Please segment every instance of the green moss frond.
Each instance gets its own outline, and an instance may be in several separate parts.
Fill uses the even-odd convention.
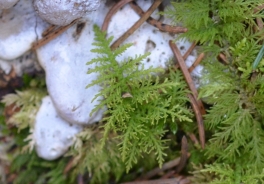
[[[94,28],[96,38],[94,44],[96,48],[91,50],[100,56],[91,60],[87,64],[91,64],[96,63],[96,68],[88,70],[88,73],[96,72],[99,74],[97,79],[87,86],[88,87],[96,84],[101,86],[102,90],[95,96],[94,101],[99,97],[103,97],[98,106],[94,109],[92,113],[101,108],[107,107],[106,115],[102,121],[106,123],[103,125],[104,131],[102,141],[104,145],[112,131],[117,133],[118,147],[122,160],[126,166],[128,172],[143,154],[147,154],[154,153],[160,166],[164,161],[166,147],[166,140],[162,140],[166,131],[167,123],[176,123],[176,121],[187,121],[191,122],[191,114],[185,105],[188,100],[186,97],[187,92],[185,89],[186,85],[181,81],[178,73],[167,78],[162,78],[153,74],[164,73],[163,69],[157,68],[152,68],[146,69],[140,64],[142,60],[146,58],[148,54],[137,56],[134,58],[128,58],[120,62],[117,61],[117,56],[121,55],[131,44],[122,45],[116,50],[111,50],[109,44],[113,38],[105,39],[105,33],[102,33],[96,25]],[[175,130],[177,126],[170,126]]]

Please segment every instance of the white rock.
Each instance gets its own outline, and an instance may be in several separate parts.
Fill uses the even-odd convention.
[[[142,55],[150,51],[150,55],[144,60],[142,62],[145,68],[153,67],[155,68],[159,67],[166,68],[168,67],[168,61],[174,57],[173,53],[169,45],[169,40],[175,40],[176,36],[172,36],[167,33],[161,32],[156,28],[146,22],[129,37],[123,43],[133,43],[133,46],[127,49],[125,53],[119,58],[119,62],[125,59],[123,58],[133,57],[137,54],[138,55]],[[117,12],[112,18],[107,31],[108,36],[114,36],[115,39],[119,38],[123,33],[127,30],[140,18],[136,12],[128,5]],[[182,56],[191,45],[191,43],[184,40],[180,40],[176,44],[180,49]],[[140,7],[145,11],[150,7],[153,2],[150,0],[145,1],[137,1]],[[157,11],[155,11],[152,15],[153,18],[158,18]],[[196,57],[191,57],[187,60],[194,62],[195,58]],[[170,22],[165,16],[165,22]],[[195,51],[194,54],[196,56]]]
[[[100,102],[97,101],[91,102],[95,95],[99,92],[100,88],[99,86],[94,86],[87,89],[85,88],[92,80],[96,79],[97,75],[96,73],[91,74],[87,74],[88,69],[95,66],[87,66],[86,63],[97,55],[90,52],[94,38],[93,28],[93,22],[85,22],[84,24],[80,23],[70,28],[66,32],[39,49],[36,51],[40,62],[46,72],[46,80],[48,91],[61,117],[70,122],[81,124],[90,124],[99,121],[102,117],[102,112],[95,113],[90,117],[90,113],[95,106]],[[82,25],[84,26],[80,34],[77,33],[77,27]]]
[[[0,9],[8,9],[15,5],[19,0],[0,0]]]
[[[13,60],[4,60],[0,59],[0,69],[1,69],[6,73],[4,74],[9,74],[13,67],[17,76],[21,76],[26,73],[33,73],[37,71],[41,71],[42,69],[37,60],[36,55],[34,52],[27,52],[20,57]]]
[[[49,160],[53,160],[63,155],[72,144],[74,139],[75,134],[76,134],[82,130],[82,126],[74,125],[70,124],[61,118],[59,116],[57,113],[49,96],[42,98],[42,103],[40,108],[37,114],[36,119],[35,125],[33,133],[33,138],[36,145],[36,149],[38,156],[44,159]]]
[[[62,0],[58,1],[50,0],[35,0],[34,2],[34,6],[41,18],[52,24],[61,26],[69,24],[74,20],[81,17],[85,16],[86,13],[92,11],[96,10],[99,6],[100,4],[100,0]]]
[[[0,18],[0,58],[6,60],[11,60],[16,58],[20,56],[30,49],[32,44],[37,38],[37,34],[43,32],[47,25],[47,23],[44,23],[36,14],[33,8],[32,0],[20,0],[14,7],[8,10],[2,12],[2,16]]]

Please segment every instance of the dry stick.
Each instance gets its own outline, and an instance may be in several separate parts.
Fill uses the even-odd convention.
[[[117,48],[120,44],[132,34],[134,33],[134,31],[138,29],[150,16],[160,4],[161,4],[162,0],[155,0],[153,4],[152,5],[140,19],[129,29],[119,38],[111,45],[111,49],[113,50]]]
[[[107,31],[109,23],[113,15],[122,7],[126,4],[134,0],[121,0],[110,9],[105,18],[101,29],[103,31]]]
[[[197,100],[198,98],[198,94],[197,89],[196,89],[191,77],[190,73],[189,73],[184,61],[183,57],[182,57],[180,52],[176,45],[174,44],[172,40],[170,40],[169,44],[175,56],[178,61],[178,63],[184,75],[184,77],[188,85],[188,86],[192,92],[201,110],[202,115],[206,114],[205,113],[205,110],[203,105],[201,101],[202,100]]]
[[[45,34],[47,35],[43,38],[32,44],[32,48],[33,50],[37,49],[46,44],[60,35],[73,25],[80,19],[77,19],[75,20],[68,25],[61,27],[60,27],[53,31],[49,34]]]
[[[180,162],[177,166],[176,171],[176,173],[182,172],[181,171],[185,166],[188,159],[188,144],[187,140],[185,136],[183,136],[181,142],[181,153]]]
[[[194,70],[197,65],[199,65],[203,58],[204,58],[205,54],[203,53],[201,53],[197,58],[195,61],[191,66],[191,67],[188,68],[188,70],[190,73]]]
[[[205,138],[204,127],[203,118],[200,112],[199,106],[198,106],[197,102],[193,96],[194,95],[189,94],[188,96],[190,100],[192,108],[193,108],[196,118],[198,126],[199,136],[199,137],[201,144],[201,145],[204,150],[205,144]]]
[[[175,178],[171,178],[173,179],[160,179],[156,180],[140,181],[131,182],[121,183],[124,184],[180,184],[181,180],[182,179]]]
[[[201,147],[204,148],[205,146],[205,137],[203,121],[202,116],[203,115],[205,114],[205,110],[201,100],[196,99],[198,98],[198,93],[191,78],[190,74],[181,55],[179,50],[175,44],[170,40],[169,44],[180,66],[181,70],[188,85],[190,90],[191,90],[194,97],[194,100],[190,101],[192,102],[193,109],[194,109],[197,120],[199,132],[199,136],[201,144]],[[196,104],[193,104],[194,103]]]
[[[149,17],[146,21],[150,24],[157,28],[161,31],[166,32],[178,34],[176,33],[183,33],[187,32],[187,28],[177,26],[173,26],[165,24],[164,24],[161,22],[152,18],[153,17]],[[143,16],[145,12],[139,7],[135,1],[131,2],[129,4],[134,11],[141,17]]]

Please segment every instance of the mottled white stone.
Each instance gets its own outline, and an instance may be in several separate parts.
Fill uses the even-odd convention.
[[[8,9],[15,5],[19,0],[0,0],[0,9]]]
[[[6,60],[12,60],[20,56],[30,49],[32,44],[37,38],[37,34],[40,35],[46,27],[48,23],[44,23],[38,16],[37,17],[32,4],[32,0],[20,0],[13,8],[3,11],[2,11],[0,19],[0,58]]]
[[[169,40],[175,40],[176,37],[164,32],[161,32],[156,28],[146,22],[123,42],[125,43],[134,43],[131,47],[127,49],[123,55],[119,58],[119,62],[125,59],[123,58],[133,57],[137,54],[138,55],[142,55],[150,51],[150,55],[145,59],[142,62],[145,68],[153,67],[155,68],[159,67],[163,68],[167,68],[169,60],[174,57],[173,53],[169,45]],[[113,42],[118,38],[136,22],[140,18],[136,12],[128,5],[126,5],[113,16],[109,25],[107,33],[108,33],[108,36],[115,36]],[[191,43],[185,40],[178,40],[176,43],[179,48],[182,55],[186,52],[191,45]],[[146,12],[153,2],[149,0],[145,1],[137,1],[138,5]],[[157,19],[159,16],[157,10],[152,14],[152,17]],[[193,54],[195,57],[191,57],[187,60],[194,62],[196,56],[195,52]],[[165,15],[164,22],[171,22]]]
[[[91,81],[96,79],[97,73],[87,74],[87,71],[94,66],[87,66],[86,63],[97,55],[91,52],[94,35],[92,28],[93,22],[79,22],[57,38],[37,50],[37,54],[40,62],[46,72],[46,82],[48,91],[61,117],[70,122],[80,124],[90,124],[99,121],[102,117],[102,112],[98,112],[90,116],[91,110],[100,102],[96,101],[91,102],[95,95],[99,92],[100,88],[99,86],[93,86],[87,89],[85,88]],[[76,28],[82,24],[83,28],[79,35]]]
[[[86,13],[92,11],[96,10],[99,6],[100,4],[100,0],[62,0],[58,1],[50,0],[35,0],[34,2],[34,6],[40,17],[50,23],[55,25],[59,25],[61,26],[69,24],[74,20],[81,17],[85,16]]]
[[[76,134],[82,130],[81,126],[71,124],[61,118],[57,113],[49,96],[42,98],[42,103],[36,117],[36,120],[33,132],[33,137],[35,144],[36,149],[38,156],[44,159],[49,160],[53,160],[63,155],[73,143],[74,138]]]
[[[7,75],[11,72],[12,68],[13,68],[16,74],[16,76],[21,76],[26,73],[33,73],[37,71],[41,71],[42,69],[37,60],[36,55],[34,52],[27,52],[20,57],[13,60],[6,60],[0,59],[0,69],[4,71]]]

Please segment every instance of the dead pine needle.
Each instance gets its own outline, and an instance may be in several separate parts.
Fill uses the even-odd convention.
[[[166,163],[165,162],[161,168],[159,167],[155,168],[152,170],[148,172],[143,176],[137,179],[138,180],[140,181],[149,179],[155,176],[164,171],[172,168],[176,166],[180,163],[180,158],[181,157],[177,158]]]
[[[205,114],[205,110],[203,105],[201,101],[202,100],[198,100],[198,93],[196,88],[195,87],[194,83],[188,70],[184,60],[179,50],[175,44],[171,39],[169,43],[169,44],[177,60],[183,74],[189,88],[194,96],[195,100],[196,100],[202,114],[203,115]]]
[[[122,7],[132,1],[134,0],[122,0],[117,3],[110,9],[105,18],[101,29],[103,31],[107,31],[108,27],[109,24],[111,19],[116,12]]]
[[[200,63],[204,57],[206,55],[203,53],[201,53],[197,58],[193,64],[192,63],[191,67],[189,67],[188,71],[191,73],[195,68],[196,66],[200,64]]]
[[[119,38],[111,45],[111,49],[113,50],[117,48],[122,43],[132,34],[144,23],[157,8],[162,2],[162,0],[155,0],[153,4],[152,5],[138,21],[129,29]]]
[[[184,183],[181,182],[181,179],[177,178],[172,178],[170,179],[159,179],[155,180],[141,181],[130,182],[122,183],[123,184],[187,184],[186,182]]]
[[[176,173],[180,173],[185,166],[188,159],[188,144],[187,140],[185,136],[183,136],[181,142],[181,154],[180,161],[176,168]]]
[[[204,126],[202,114],[200,113],[198,104],[197,103],[193,96],[194,95],[189,94],[188,96],[190,100],[192,108],[193,108],[194,112],[196,117],[197,123],[199,134],[200,143],[202,148],[204,149],[205,145],[205,135]]]
[[[43,34],[45,36],[41,39],[32,44],[32,48],[30,49],[35,50],[46,44],[52,40],[56,38],[68,29],[78,21],[80,19],[77,19],[75,20],[68,25],[59,27],[56,30],[54,26],[49,27],[46,31],[45,30]],[[52,31],[50,32],[48,34],[48,31]]]
[[[196,46],[196,43],[195,42],[193,43],[192,44],[190,47],[183,56],[183,59],[186,60],[188,56],[189,56]],[[175,67],[176,69],[180,67],[178,63],[175,65]]]
[[[187,32],[187,28],[182,27],[178,26],[173,26],[165,24],[164,24],[161,22],[152,18],[153,17],[149,17],[146,21],[150,24],[157,28],[161,31],[171,33],[177,34],[178,33],[183,33]],[[135,1],[129,3],[130,7],[141,17],[146,13],[137,5]]]
[[[199,135],[201,146],[203,149],[205,146],[205,137],[203,120],[202,115],[206,114],[205,113],[205,110],[201,100],[198,100],[198,94],[197,90],[194,85],[193,81],[185,63],[183,57],[182,57],[180,52],[176,45],[174,44],[172,40],[169,43],[170,46],[175,56],[178,61],[180,68],[183,74],[188,86],[192,93],[192,95],[189,95],[190,100],[192,105],[193,110],[194,110],[197,121],[199,131]]]

